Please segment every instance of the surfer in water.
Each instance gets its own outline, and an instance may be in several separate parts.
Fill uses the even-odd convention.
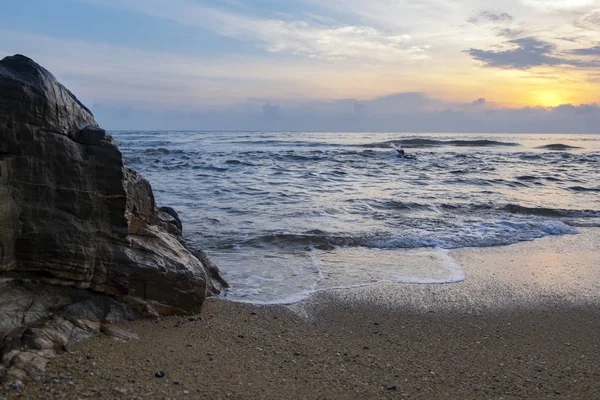
[[[410,155],[406,154],[405,150],[400,147],[398,147],[394,144],[392,144],[392,147],[396,150],[398,158],[409,159],[414,159],[417,158],[413,155]]]

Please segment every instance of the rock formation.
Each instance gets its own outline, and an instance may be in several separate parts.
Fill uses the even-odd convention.
[[[0,325],[1,357],[0,376],[19,378],[40,373],[48,357],[66,347],[70,341],[83,339],[97,332],[108,332],[124,338],[123,333],[111,327],[110,323],[146,316],[198,313],[206,296],[218,293],[225,284],[214,264],[200,251],[188,249],[182,237],[182,225],[176,212],[168,207],[157,208],[149,181],[125,166],[116,142],[100,128],[89,110],[49,72],[27,57],[16,55],[0,60]]]

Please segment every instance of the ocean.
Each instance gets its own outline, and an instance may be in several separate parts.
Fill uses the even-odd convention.
[[[451,256],[449,248],[502,246],[552,235],[578,234],[578,227],[600,227],[600,135],[464,134],[250,132],[183,132],[111,131],[128,164],[150,180],[158,204],[176,208],[183,222],[185,239],[191,244],[206,251],[232,286],[222,296],[230,300],[260,304],[289,304],[318,291],[393,282],[420,284],[461,282],[466,276]],[[393,146],[402,146],[411,158],[398,158]]]

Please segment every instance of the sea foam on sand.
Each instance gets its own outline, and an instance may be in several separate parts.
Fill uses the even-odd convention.
[[[417,284],[450,283],[463,281],[465,276],[461,268],[452,258],[448,250],[431,248],[411,249],[374,249],[361,247],[341,248],[330,250],[321,250],[313,249],[308,252],[285,255],[256,251],[239,260],[234,260],[235,254],[219,253],[212,255],[217,262],[223,261],[231,265],[243,265],[243,267],[226,273],[226,279],[231,283],[231,289],[227,290],[223,297],[235,301],[256,304],[290,304],[300,301],[314,293],[329,290],[361,287],[384,283],[413,283]]]

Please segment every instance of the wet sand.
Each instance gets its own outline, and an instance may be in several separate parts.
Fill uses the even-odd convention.
[[[166,318],[158,322],[140,321],[125,327],[139,336],[140,340],[123,343],[102,336],[77,345],[68,353],[51,361],[42,382],[27,383],[22,394],[24,398],[72,398],[215,399],[226,398],[249,399],[365,399],[388,398],[430,399],[537,399],[558,398],[589,399],[600,397],[600,229],[582,229],[580,235],[555,237],[505,247],[452,250],[451,255],[468,275],[463,283],[443,285],[381,285],[358,289],[324,292],[293,306],[252,306],[217,300],[208,300],[200,319]],[[164,377],[154,377],[157,371],[164,371]]]

